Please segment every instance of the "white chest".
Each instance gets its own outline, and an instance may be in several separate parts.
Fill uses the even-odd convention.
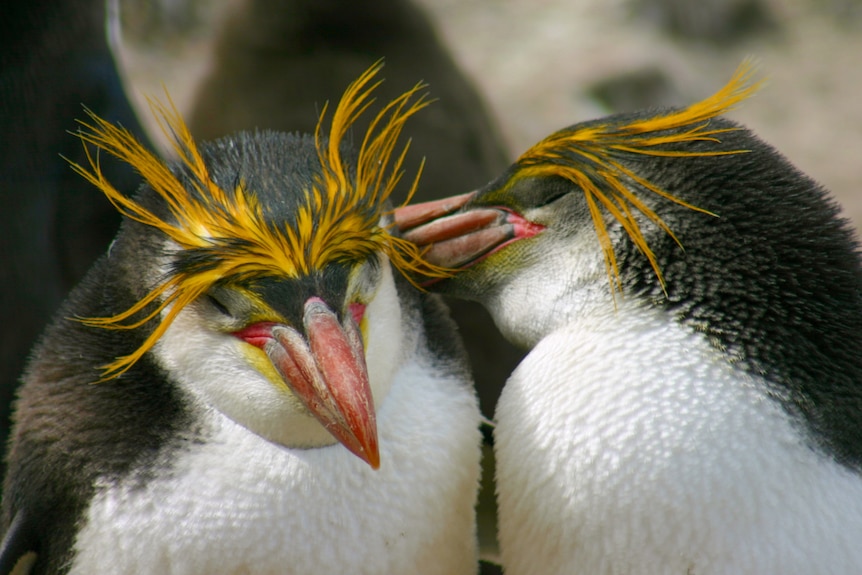
[[[131,482],[108,486],[97,495],[86,516],[86,524],[77,540],[72,574],[113,573],[173,575],[353,573],[475,573],[476,557],[474,506],[479,476],[479,415],[474,395],[462,382],[429,375],[427,370],[412,363],[402,369],[377,415],[382,465],[376,472],[340,445],[306,450],[288,449],[271,444],[222,416],[212,415],[213,436],[179,456],[169,475],[139,486]]]
[[[502,558],[508,574],[720,574],[860,573],[862,562],[862,479],[809,448],[782,408],[765,396],[762,384],[729,366],[705,339],[653,312],[623,301],[618,313],[588,316],[546,337],[535,347],[507,383],[497,409],[496,446]]]

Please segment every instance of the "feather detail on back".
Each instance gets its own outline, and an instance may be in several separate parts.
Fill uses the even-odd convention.
[[[751,83],[754,67],[746,60],[739,67],[729,82],[720,90],[705,100],[687,107],[663,112],[627,123],[591,123],[561,130],[552,134],[525,151],[516,162],[516,172],[509,182],[510,186],[522,178],[556,175],[570,181],[583,191],[605,258],[605,264],[612,293],[622,292],[616,257],[603,219],[602,207],[619,222],[635,244],[648,259],[660,283],[664,286],[662,273],[633,213],[638,211],[676,240],[672,230],[636,193],[629,181],[666,199],[694,210],[710,213],[677,198],[641,177],[623,164],[619,159],[630,154],[677,157],[712,156],[743,153],[747,150],[689,150],[684,145],[694,142],[720,142],[719,137],[727,129],[711,128],[709,120],[727,111],[751,95],[759,88],[760,82]]]

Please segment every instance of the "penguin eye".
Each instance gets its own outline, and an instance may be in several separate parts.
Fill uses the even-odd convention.
[[[512,193],[517,199],[519,204],[525,209],[539,208],[548,205],[565,196],[572,191],[572,187],[569,182],[561,178],[548,179],[534,178],[528,178],[518,182],[513,189]]]
[[[207,299],[212,306],[218,311],[224,315],[230,317],[234,317],[227,306],[215,296],[211,294],[207,294]]]
[[[534,207],[541,207],[552,203],[569,193],[569,190],[565,189],[555,189],[550,191],[554,193],[547,194],[541,197],[538,203],[534,204]]]

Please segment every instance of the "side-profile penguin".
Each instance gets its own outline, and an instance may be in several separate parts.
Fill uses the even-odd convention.
[[[134,199],[123,196],[102,177],[97,156],[76,169],[101,189],[126,217],[115,242],[69,299],[33,354],[16,407],[2,510],[5,537],[0,555],[0,572],[95,574],[476,573],[477,565],[474,507],[479,475],[479,412],[462,351],[442,303],[410,285],[401,273],[423,263],[410,244],[389,233],[386,200],[400,181],[406,149],[396,143],[406,120],[427,103],[418,85],[382,108],[354,150],[346,140],[350,126],[371,104],[378,64],[350,85],[333,114],[328,135],[323,130],[325,107],[316,134],[244,133],[197,147],[175,109],[153,104],[166,132],[172,136],[178,160],[164,164],[123,130],[94,116],[82,128],[81,139],[133,165],[146,182]]]
[[[744,127],[718,116],[751,93],[751,67],[743,66],[725,89],[691,107],[612,116],[559,130],[525,152],[503,175],[475,193],[437,203],[404,207],[395,217],[417,244],[434,244],[426,256],[431,263],[464,269],[454,277],[433,284],[441,291],[483,301],[506,337],[531,351],[506,383],[496,411],[497,485],[502,563],[508,574],[849,574],[862,572],[862,280],[857,240],[826,191]]]

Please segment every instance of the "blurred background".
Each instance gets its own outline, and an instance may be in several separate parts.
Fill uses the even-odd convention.
[[[416,0],[456,62],[478,90],[498,126],[506,152],[513,157],[553,130],[612,112],[657,105],[686,104],[705,97],[723,85],[744,57],[753,56],[767,82],[759,93],[731,114],[789,157],[792,162],[833,192],[858,228],[862,218],[862,0],[552,0]],[[240,0],[123,0],[123,63],[136,100],[143,94],[160,94],[163,82],[182,109],[190,109],[197,84],[210,70],[214,35]],[[427,79],[428,73],[417,66],[414,79]]]

